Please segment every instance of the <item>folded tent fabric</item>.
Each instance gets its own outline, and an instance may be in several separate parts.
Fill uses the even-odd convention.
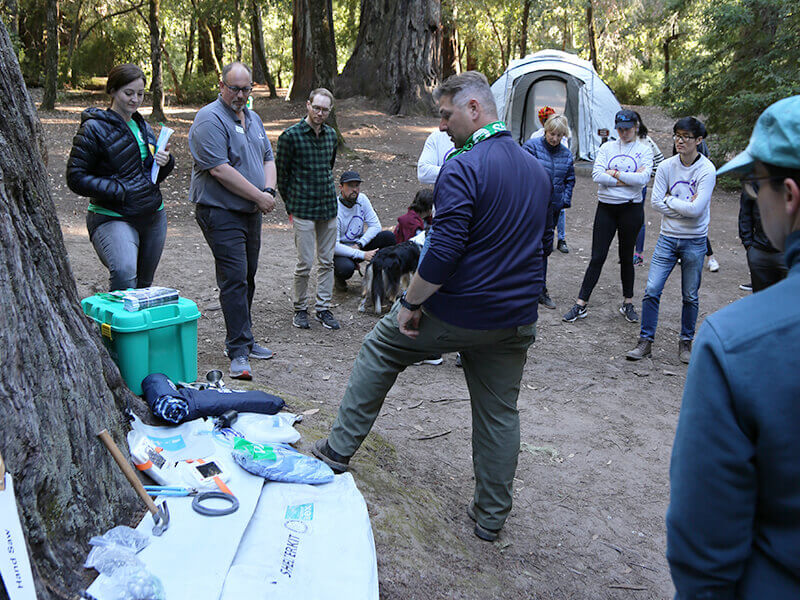
[[[259,390],[247,391],[232,390],[227,388],[199,390],[188,388],[177,388],[164,374],[154,373],[146,377],[142,382],[143,396],[154,415],[174,423],[174,413],[167,419],[159,410],[168,405],[174,405],[174,401],[165,402],[160,398],[165,397],[185,400],[188,411],[180,422],[208,416],[218,416],[229,410],[273,415],[279,412],[285,405],[284,399]]]

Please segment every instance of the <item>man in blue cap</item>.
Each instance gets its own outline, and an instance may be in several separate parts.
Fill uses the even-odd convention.
[[[708,316],[699,331],[687,377],[670,467],[671,497],[667,517],[667,555],[678,598],[800,599],[800,164],[800,95],[772,104],[757,120],[747,149],[717,171],[741,173],[745,191],[755,195],[766,234],[777,249],[784,250],[789,273],[786,279]]]

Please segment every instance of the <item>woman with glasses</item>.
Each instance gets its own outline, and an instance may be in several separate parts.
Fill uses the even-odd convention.
[[[151,128],[138,111],[144,96],[145,76],[137,65],[123,64],[114,67],[108,74],[106,92],[112,97],[109,109],[89,108],[81,114],[81,125],[74,139],[67,165],[67,183],[72,192],[90,198],[86,222],[90,239],[100,259],[110,272],[109,290],[150,287],[165,243],[167,223],[159,185],[174,168],[174,159],[169,153],[169,144],[165,150],[155,152],[156,139]],[[153,162],[160,167],[155,184],[151,178]]]
[[[686,117],[676,122],[673,128],[677,154],[663,162],[658,168],[651,198],[651,206],[662,215],[661,230],[651,261],[642,308],[641,330],[637,346],[625,355],[631,360],[639,360],[650,355],[658,322],[660,297],[667,279],[680,260],[681,274],[682,308],[678,355],[682,362],[689,363],[699,307],[698,295],[707,245],[707,235],[710,216],[710,202],[716,179],[715,166],[698,149],[706,135],[706,129],[702,122],[692,117]]]
[[[593,229],[591,259],[584,276],[578,297],[574,305],[562,318],[566,323],[587,317],[587,303],[599,277],[614,237],[618,236],[620,267],[623,301],[619,311],[628,322],[637,322],[638,317],[632,303],[634,278],[633,253],[635,241],[643,222],[642,190],[650,179],[653,161],[652,150],[637,135],[639,120],[634,111],[625,109],[618,112],[614,119],[619,139],[606,142],[597,152],[592,173],[593,180],[599,185],[598,200]]]

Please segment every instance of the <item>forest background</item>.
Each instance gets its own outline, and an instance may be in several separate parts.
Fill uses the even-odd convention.
[[[431,89],[450,74],[476,68],[494,82],[511,60],[548,47],[572,52],[591,61],[622,103],[661,105],[674,114],[703,115],[713,135],[716,159],[743,147],[757,115],[772,102],[800,91],[800,13],[794,0],[565,0],[561,2],[486,0],[2,0],[0,14],[11,36],[28,87],[44,86],[43,108],[52,108],[60,93],[102,87],[102,77],[117,63],[132,62],[143,66],[152,87],[155,120],[165,121],[162,106],[168,104],[201,104],[214,99],[220,66],[236,58],[253,65],[255,82],[268,84],[272,97],[277,97],[276,88],[289,87],[289,99],[300,99],[315,85],[331,87],[339,98],[362,95],[382,100],[391,113],[417,113],[432,110]]]

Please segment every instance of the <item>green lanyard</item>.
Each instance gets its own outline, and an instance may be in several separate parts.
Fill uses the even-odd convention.
[[[460,149],[458,149],[447,156],[445,160],[448,161],[454,157],[470,150],[478,143],[501,132],[507,131],[507,128],[504,122],[499,120],[488,124],[478,129],[471,135]]]

